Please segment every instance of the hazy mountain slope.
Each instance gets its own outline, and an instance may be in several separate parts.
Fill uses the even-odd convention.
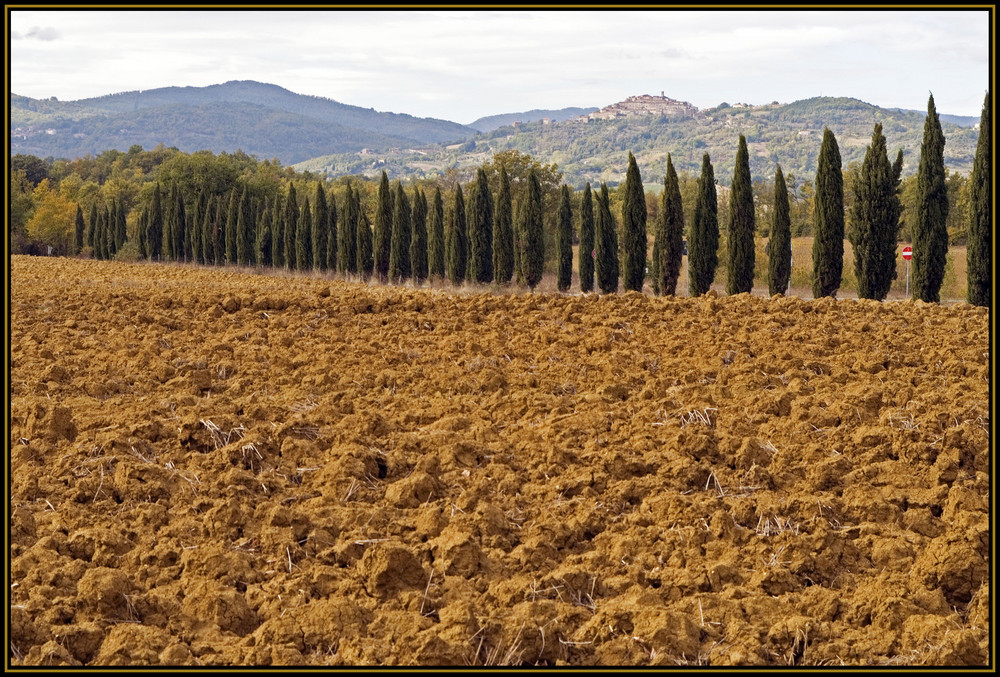
[[[524,112],[501,114],[483,117],[478,119],[467,126],[484,133],[490,132],[500,127],[518,122],[523,123],[541,121],[546,118],[553,122],[557,122],[588,114],[600,110],[595,107],[584,108],[574,107],[555,110],[544,110],[536,109]]]

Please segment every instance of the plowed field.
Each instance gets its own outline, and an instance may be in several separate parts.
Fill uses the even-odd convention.
[[[753,297],[653,298],[632,293],[602,297],[448,292],[351,284],[319,277],[273,276],[169,266],[15,257],[11,260],[10,662],[15,665],[297,665],[308,664],[773,665],[986,664],[990,655],[989,318],[985,309],[912,303]]]

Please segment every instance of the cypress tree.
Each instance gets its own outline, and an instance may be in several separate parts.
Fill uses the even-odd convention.
[[[753,291],[755,252],[754,245],[755,217],[748,154],[745,137],[741,134],[739,138],[739,144],[730,195],[730,212],[728,241],[728,265],[727,294],[732,295]]]
[[[647,220],[645,197],[640,174],[633,154],[629,151],[629,158],[625,184],[625,191],[622,212],[623,224],[622,237],[622,263],[621,267],[622,281],[625,290],[642,291],[646,272]]]
[[[326,198],[322,183],[318,183],[315,194],[312,233],[312,247],[314,268],[319,271],[327,269],[327,240],[329,229],[329,210],[326,202]]]
[[[230,192],[225,221],[224,234],[224,256],[226,265],[235,265],[237,262],[237,242],[239,234],[238,224],[240,211],[240,200],[235,187]]]
[[[149,256],[146,241],[146,233],[149,217],[149,212],[148,207],[142,209],[136,229],[136,238],[140,257],[147,260]]]
[[[523,237],[521,213],[523,206],[523,196],[514,203],[514,211],[517,216],[514,222],[513,227],[514,261],[514,276],[516,284],[523,285],[525,281],[523,255]]]
[[[115,219],[115,231],[114,235],[115,251],[119,251],[127,239],[127,226],[125,210],[124,206],[121,201],[116,202]],[[80,215],[82,222],[82,213]]]
[[[977,147],[973,168],[970,178],[970,205],[967,253],[967,299],[970,304],[989,308],[991,301],[991,252],[992,166],[991,109],[990,93],[987,92],[983,103]]]
[[[224,265],[225,261],[225,224],[227,212],[227,201],[224,196],[220,195],[216,197],[216,205],[214,225],[212,236],[212,248],[214,252],[214,259],[215,265]]]
[[[339,269],[343,275],[356,274],[358,270],[358,251],[357,246],[359,213],[355,209],[352,187],[348,184],[345,193],[343,223],[338,233],[339,241],[338,253],[339,259]]]
[[[466,279],[467,261],[467,236],[465,203],[461,185],[457,185],[454,195],[449,228],[446,234],[446,268],[447,275],[452,285],[459,286]]]
[[[925,121],[917,179],[917,196],[918,208],[912,230],[912,289],[913,297],[928,302],[939,302],[948,247],[948,235],[946,224],[949,208],[943,154],[945,141],[932,94],[928,102],[928,112]]]
[[[272,219],[272,262],[274,267],[282,267],[285,265],[284,242],[284,213],[282,197],[277,195],[273,209]]]
[[[299,270],[297,261],[298,251],[297,241],[299,236],[298,231],[299,208],[294,184],[290,183],[288,192],[285,202],[283,230],[284,234],[284,251],[285,265],[288,270]]]
[[[419,285],[428,278],[427,217],[428,206],[426,198],[422,190],[416,189],[412,214],[412,230],[410,242],[410,259],[413,277],[415,285]]]
[[[572,277],[572,242],[573,238],[572,215],[569,187],[563,184],[561,188],[561,195],[556,234],[556,247],[558,259],[557,276],[557,289],[562,292],[568,291],[571,285]]]
[[[697,199],[688,241],[689,296],[697,296],[705,294],[711,287],[718,264],[718,245],[719,237],[717,207],[717,196],[714,177],[714,171],[707,153],[703,156],[702,169],[697,184]]]
[[[377,280],[381,283],[387,282],[389,276],[391,245],[394,222],[393,192],[390,187],[386,172],[383,170],[377,193],[376,208],[374,219],[373,245],[374,269]]]
[[[202,223],[200,229],[202,263],[210,265],[214,264],[215,256],[213,246],[214,215],[216,207],[217,197],[209,195],[206,200],[206,207],[202,216]]]
[[[163,261],[170,261],[174,260],[173,247],[173,230],[175,217],[176,185],[172,184],[169,189],[165,192],[163,200],[163,222],[161,234],[162,241],[160,248]]]
[[[657,293],[667,295],[675,295],[683,254],[684,214],[678,179],[670,154],[668,154],[667,168],[657,216],[653,268],[655,272],[654,286],[658,288]]]
[[[514,271],[514,253],[513,218],[509,175],[505,167],[501,166],[499,190],[496,199],[494,214],[493,241],[493,262],[494,278],[498,284],[507,285],[511,281]]]
[[[173,247],[172,246],[174,259],[178,261],[183,261],[185,257],[187,226],[187,221],[185,208],[182,194],[178,188],[175,193],[174,204],[174,215],[172,227]]]
[[[189,234],[190,250],[191,260],[196,263],[204,263],[202,232],[202,228],[204,221],[204,215],[207,210],[207,196],[204,190],[200,190],[196,206],[195,211],[189,220],[190,224]]]
[[[595,247],[594,215],[592,194],[589,182],[586,183],[581,203],[580,228],[578,256],[578,270],[581,292],[588,293],[592,291],[594,283]]]
[[[493,282],[493,230],[494,208],[493,199],[484,169],[480,167],[477,172],[477,183],[470,200],[472,216],[468,224],[469,230],[469,268],[468,273],[470,280],[483,284]]]
[[[298,220],[296,243],[296,270],[303,271],[307,271],[312,270],[313,266],[312,244],[313,240],[312,232],[313,230],[313,221],[309,199],[306,198]]]
[[[257,265],[262,266],[272,266],[272,245],[271,224],[273,220],[273,208],[271,204],[267,204],[261,217],[255,240],[255,257]]]
[[[332,271],[337,271],[337,248],[340,242],[340,235],[337,231],[337,202],[331,190],[329,204],[330,213],[328,219],[330,227],[326,235],[326,269]]]
[[[147,227],[146,239],[150,260],[154,260],[159,261],[162,256],[162,245],[163,215],[159,183],[154,187],[153,198],[149,221]]]
[[[851,224],[848,235],[853,248],[859,298],[884,300],[896,275],[895,254],[901,208],[896,194],[897,172],[889,163],[885,138],[882,133],[882,124],[876,123],[871,144],[867,147],[861,170],[853,183],[854,201],[851,212]]]
[[[104,260],[110,258],[110,253],[108,244],[109,238],[109,229],[110,213],[106,206],[99,214],[98,221],[98,233],[97,237],[98,243],[98,258]]]
[[[372,229],[367,215],[361,210],[359,190],[355,189],[352,194],[352,212],[356,217],[356,224],[357,242],[356,246],[357,256],[357,270],[363,282],[368,282],[372,275],[374,267],[373,246],[373,238]]]
[[[412,272],[409,258],[410,236],[412,231],[411,214],[411,207],[408,199],[401,184],[397,182],[397,188],[394,200],[389,263],[389,280],[395,284],[401,284],[411,277]]]
[[[812,251],[813,267],[812,291],[815,299],[826,296],[835,298],[842,280],[845,227],[845,218],[842,168],[838,144],[832,131],[825,127],[819,156],[815,185],[814,210],[814,238]]]
[[[606,183],[602,182],[600,192],[597,197],[595,227],[595,270],[598,288],[604,293],[616,293],[619,285],[619,256],[616,224],[610,209],[609,199],[609,193]]]
[[[250,265],[253,254],[254,230],[250,214],[249,197],[245,186],[241,194],[237,218],[237,223],[236,227],[237,231],[237,261],[240,266],[245,266]]]
[[[82,209],[78,203],[75,221],[74,245],[75,253],[79,253],[82,249],[84,245],[85,222],[84,219]]]
[[[526,194],[521,204],[522,214],[520,230],[522,234],[522,261],[525,282],[532,291],[542,279],[544,260],[543,203],[541,184],[533,167],[528,174]]]
[[[85,244],[93,250],[95,246],[95,237],[98,215],[97,205],[95,201],[92,205],[90,212],[89,223],[85,236]]]
[[[769,257],[768,280],[769,291],[770,295],[785,294],[788,288],[791,271],[791,250],[790,209],[787,185],[780,166],[778,164],[775,175],[774,215],[769,237],[768,252]]]
[[[431,278],[441,279],[445,276],[444,253],[444,208],[440,188],[436,186],[431,208],[428,215],[428,273]]]

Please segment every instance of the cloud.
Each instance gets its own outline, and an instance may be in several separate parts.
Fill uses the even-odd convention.
[[[16,40],[19,39],[32,39],[44,41],[53,41],[62,38],[56,29],[49,27],[40,27],[34,26],[23,34],[16,32],[11,32],[11,38]]]

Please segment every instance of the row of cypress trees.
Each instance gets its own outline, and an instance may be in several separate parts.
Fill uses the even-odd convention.
[[[514,215],[509,175],[502,167],[497,197],[492,196],[484,169],[479,169],[467,200],[459,184],[446,211],[439,187],[430,202],[421,188],[408,195],[398,181],[393,188],[382,172],[372,224],[362,209],[360,192],[349,183],[339,213],[336,200],[319,186],[300,208],[293,183],[285,199],[265,204],[233,189],[227,196],[201,194],[189,215],[176,185],[154,191],[152,204],[142,212],[136,234],[139,256],[150,259],[280,267],[303,271],[332,271],[393,284],[445,277],[452,283],[507,284],[513,279],[533,289],[541,281],[544,257],[542,188],[533,169]],[[901,149],[891,164],[881,124],[877,124],[853,188],[850,227],[845,233],[844,185],[839,151],[834,133],[824,128],[815,184],[812,294],[835,297],[841,283],[845,236],[852,243],[859,298],[885,299],[896,273],[895,256],[902,206],[898,193],[903,161]],[[622,203],[621,242],[605,182],[595,192],[586,184],[579,211],[579,278],[581,292],[615,293],[620,287],[641,292],[646,276],[647,210],[639,169],[630,152]],[[918,170],[919,207],[913,228],[913,297],[938,302],[948,244],[945,222],[948,208],[943,157],[944,138],[931,95]],[[753,290],[755,214],[746,138],[740,134],[729,200],[726,292],[731,295]],[[989,96],[987,92],[972,182],[973,217],[969,232],[969,302],[989,305],[991,178]],[[685,220],[677,174],[669,154],[654,230],[649,274],[656,295],[675,295],[684,251]],[[693,297],[707,293],[716,275],[720,234],[716,186],[710,157],[704,154],[694,212],[687,235],[689,292]],[[776,168],[767,283],[772,295],[786,292],[792,268],[788,189],[780,166]],[[125,214],[119,203],[102,210],[93,207],[88,228],[78,207],[75,236],[78,247],[91,246],[97,258],[111,258],[126,242]],[[557,289],[567,292],[572,284],[574,220],[569,187],[561,186],[555,231]]]

